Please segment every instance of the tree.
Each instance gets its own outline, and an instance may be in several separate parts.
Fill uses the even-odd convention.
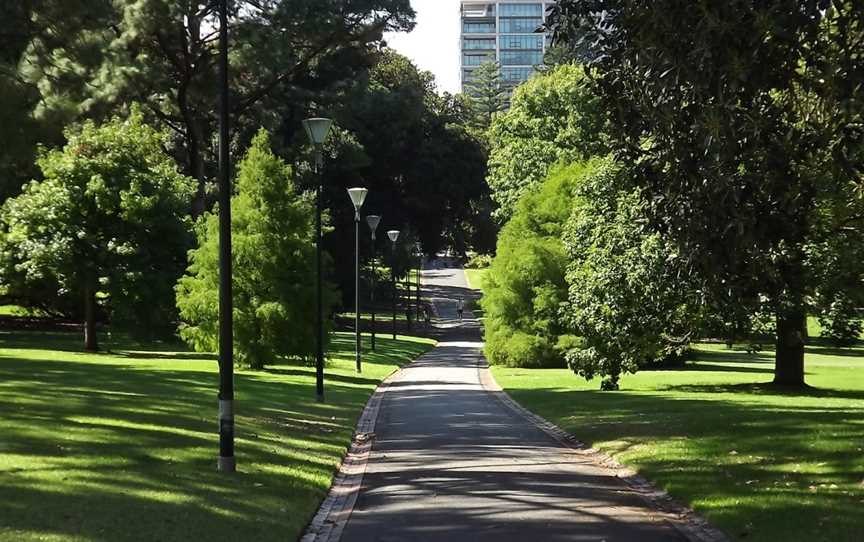
[[[804,331],[809,299],[818,288],[819,266],[808,247],[837,237],[860,240],[861,204],[854,188],[862,186],[861,122],[862,74],[859,61],[863,14],[853,1],[704,2],[612,0],[563,0],[556,5],[549,20],[556,33],[556,41],[573,46],[590,42],[597,90],[611,116],[610,133],[612,145],[634,188],[642,190],[653,231],[669,237],[714,311],[735,312],[739,322],[768,307],[776,321],[775,383],[796,386],[804,385]]]
[[[79,8],[78,17],[87,12],[89,24],[75,35],[63,36],[67,43],[60,46],[38,33],[27,47],[19,76],[40,90],[41,104],[34,114],[61,120],[61,124],[83,118],[100,118],[134,101],[142,103],[146,113],[175,134],[174,153],[199,184],[196,211],[203,211],[208,179],[213,177],[216,165],[213,142],[217,120],[216,42],[218,38],[217,1],[141,0],[122,2],[89,0],[90,10]],[[302,0],[230,1],[232,119],[242,141],[247,141],[262,123],[273,129],[283,128],[281,121],[295,126],[314,95],[319,102],[336,100],[352,80],[362,75],[371,65],[375,47],[386,31],[411,30],[414,14],[407,0],[363,0],[346,3]]]
[[[497,62],[490,61],[483,63],[471,72],[470,78],[464,84],[473,115],[473,123],[475,127],[485,130],[489,127],[497,114],[506,109],[508,96],[508,92],[502,81],[500,66]]]
[[[236,194],[232,196],[232,228],[235,355],[238,360],[254,368],[260,368],[286,356],[308,360],[314,358],[316,325],[315,319],[310,317],[316,311],[315,281],[314,195],[299,192],[294,181],[294,169],[272,153],[268,134],[262,129],[254,139],[245,157],[240,164],[236,181]],[[177,304],[183,323],[180,328],[180,336],[197,351],[215,351],[218,346],[218,207],[214,212],[203,215],[196,225],[198,247],[189,253],[189,268],[177,285]],[[324,285],[326,314],[334,297],[330,285]]]
[[[515,90],[509,111],[495,118],[488,132],[490,151],[487,181],[492,192],[492,198],[499,207],[494,216],[500,222],[504,222],[513,214],[516,203],[523,194],[537,187],[545,178],[550,166],[556,162],[573,163],[606,153],[606,145],[603,138],[604,116],[597,97],[588,84],[582,68],[574,65],[563,65],[546,74],[539,75],[522,84]]]
[[[538,190],[524,195],[517,205],[512,218],[502,229],[499,236],[496,255],[484,278],[484,295],[481,301],[485,314],[485,353],[491,363],[516,367],[564,367],[564,351],[569,345],[566,337],[567,323],[562,320],[561,309],[568,299],[565,272],[568,260],[562,238],[565,223],[569,217],[578,178],[591,169],[590,165],[578,164],[553,170]]]
[[[189,239],[189,223],[185,216],[195,184],[178,172],[172,159],[162,150],[167,138],[145,124],[137,108],[128,119],[116,118],[101,126],[88,121],[78,129],[67,130],[68,143],[63,149],[45,152],[38,161],[45,179],[28,183],[22,194],[5,202],[2,215],[2,279],[13,297],[23,298],[27,304],[85,318],[85,349],[97,350],[95,329],[97,312],[101,306],[117,324],[131,323],[134,330],[145,332],[170,324],[173,317],[172,285],[182,271]]]
[[[0,203],[9,197],[18,194],[23,183],[40,175],[35,163],[38,143],[51,147],[63,144],[62,131],[65,123],[51,118],[36,119],[33,112],[41,108],[39,88],[27,80],[28,66],[20,61],[34,40],[39,40],[53,51],[75,49],[77,45],[75,38],[88,29],[99,18],[107,3],[101,0],[19,0],[0,3],[0,20],[5,21],[0,31]]]
[[[563,242],[567,255],[566,279],[569,290],[568,301],[563,313],[571,332],[579,336],[581,340],[565,354],[569,365],[577,374],[589,380],[596,376],[602,377],[601,389],[616,390],[621,373],[634,373],[643,367],[680,359],[700,330],[704,314],[702,303],[673,246],[664,236],[646,229],[646,201],[641,192],[628,187],[624,175],[626,171],[609,158],[593,160],[582,169],[575,185],[570,215],[564,228]]]
[[[377,61],[365,80],[350,92],[341,106],[331,112],[340,128],[351,135],[350,151],[342,135],[332,146],[324,170],[325,205],[331,210],[334,230],[324,241],[332,254],[351,254],[353,250],[353,209],[346,198],[345,189],[358,184],[370,189],[363,213],[380,214],[384,217],[379,231],[390,229],[410,230],[416,234],[427,254],[433,254],[447,245],[457,250],[465,250],[470,243],[483,242],[492,227],[488,212],[488,188],[485,183],[485,150],[469,128],[470,112],[461,98],[447,94],[437,95],[433,76],[416,68],[409,59],[389,49],[383,49],[377,55]],[[349,297],[353,292],[353,272],[349,266],[342,266],[336,270],[340,290]],[[377,254],[389,249],[386,236],[378,235]],[[371,254],[366,235],[361,240],[361,254]],[[317,179],[310,177],[309,188]]]

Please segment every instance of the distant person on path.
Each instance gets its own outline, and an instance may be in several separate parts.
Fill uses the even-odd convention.
[[[428,304],[424,305],[424,317],[425,323],[428,327],[429,326],[431,322],[431,312],[430,307]]]
[[[464,301],[462,297],[459,297],[457,303],[457,312],[459,321],[462,321],[463,317],[464,307]]]

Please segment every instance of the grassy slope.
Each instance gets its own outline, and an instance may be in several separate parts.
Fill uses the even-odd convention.
[[[217,451],[216,412],[217,368],[212,356],[171,352],[177,345],[135,350],[128,345],[114,345],[115,353],[94,355],[75,352],[81,340],[77,335],[1,333],[0,344],[0,540],[294,540],[302,530],[330,486],[331,477],[350,440],[357,418],[373,388],[390,372],[432,346],[429,341],[402,337],[397,342],[379,336],[377,354],[366,354],[363,375],[353,371],[353,341],[349,335],[337,335],[331,348],[334,358],[326,372],[326,405],[314,401],[314,371],[307,367],[279,366],[260,372],[239,371],[236,376],[238,474],[225,476],[214,471]]]
[[[696,352],[698,362],[680,370],[647,371],[622,378],[621,392],[599,392],[597,382],[587,383],[566,370],[493,369],[496,379],[515,399],[552,422],[635,467],[677,497],[689,503],[735,538],[751,541],[861,541],[864,520],[864,350],[808,348],[807,379],[815,391],[783,393],[763,384],[772,380],[772,352],[756,356],[707,345]]]

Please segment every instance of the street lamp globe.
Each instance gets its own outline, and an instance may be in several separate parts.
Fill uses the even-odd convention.
[[[372,235],[372,239],[375,240],[376,236],[376,231],[381,219],[381,215],[368,215],[366,218],[367,223],[371,231]]]
[[[310,142],[316,145],[322,145],[327,140],[332,124],[332,120],[327,118],[311,118],[303,121],[302,123]]]
[[[368,192],[367,188],[360,188],[356,187],[354,188],[350,188],[347,190],[350,198],[359,217],[359,212],[362,207]]]
[[[387,233],[388,236],[391,241],[391,242],[396,243],[398,239],[400,232],[399,230],[389,230]]]

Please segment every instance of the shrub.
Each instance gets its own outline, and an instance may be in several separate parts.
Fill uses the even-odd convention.
[[[486,353],[490,363],[518,367],[564,367],[563,351],[558,347],[559,339],[567,331],[560,314],[567,297],[567,287],[565,279],[566,253],[561,237],[564,225],[568,217],[577,180],[594,166],[590,163],[555,168],[539,190],[528,193],[517,204],[515,213],[502,230],[498,243],[497,253],[484,279],[484,296],[481,303],[485,311]]]

